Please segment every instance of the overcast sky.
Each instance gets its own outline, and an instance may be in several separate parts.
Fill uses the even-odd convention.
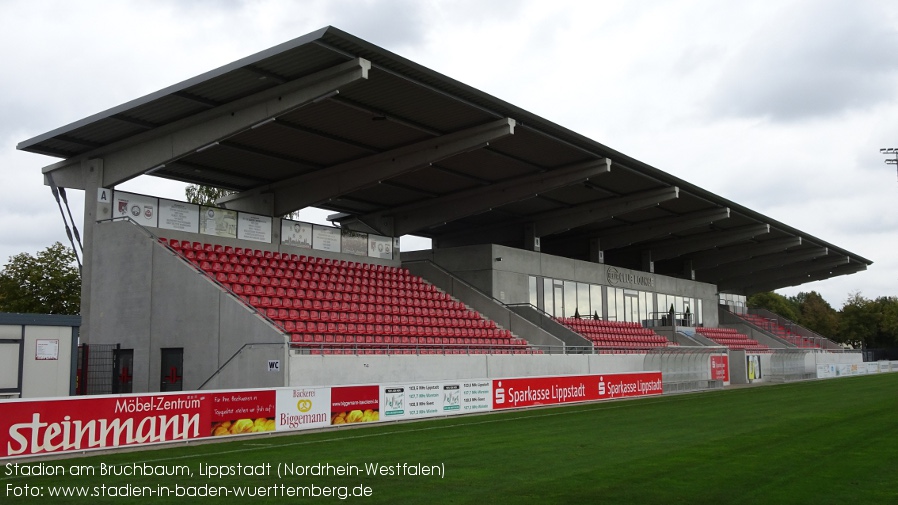
[[[58,160],[15,150],[17,143],[328,25],[336,27],[523,108],[712,192],[874,261],[868,271],[779,291],[787,295],[816,290],[838,309],[855,290],[869,298],[898,295],[898,213],[895,209],[898,180],[895,167],[885,165],[879,147],[898,147],[898,3],[893,0],[735,1],[600,1],[272,0],[90,1],[0,0],[0,262],[19,252],[36,253],[57,240],[67,244],[63,223],[49,188],[42,185],[41,168]],[[183,185],[151,178],[130,183],[120,188],[183,200]],[[80,224],[83,192],[70,191],[73,211]],[[305,220],[322,214],[306,213]]]

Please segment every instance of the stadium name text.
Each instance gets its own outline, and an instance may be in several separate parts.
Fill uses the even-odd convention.
[[[626,284],[635,286],[650,287],[655,287],[655,281],[654,276],[648,275],[622,272],[613,267],[608,267],[606,276],[609,284],[611,285]]]

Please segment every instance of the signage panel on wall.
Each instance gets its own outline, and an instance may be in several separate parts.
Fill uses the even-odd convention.
[[[159,228],[164,229],[182,231],[194,233],[199,233],[199,205],[182,202],[161,199],[159,203]]]
[[[341,236],[340,229],[316,225],[313,225],[313,248],[317,250],[336,252],[341,252]]]
[[[272,227],[272,217],[239,212],[237,222],[237,238],[243,240],[271,243]]]
[[[282,244],[301,248],[312,249],[312,224],[282,219],[281,222],[281,240]]]
[[[58,360],[59,350],[59,339],[36,339],[36,343],[35,360]]]
[[[200,209],[200,233],[220,237],[233,238],[237,238],[237,211],[230,210],[213,207],[202,206]]]
[[[151,227],[157,227],[158,221],[158,198],[118,191],[114,191],[114,201],[112,207],[112,214],[113,218],[129,218],[142,226]]]
[[[390,237],[386,237],[375,235],[368,235],[368,256],[383,259],[392,259],[393,255],[393,239]]]
[[[368,235],[365,233],[345,229],[341,229],[341,247],[343,253],[351,254],[361,256],[367,256],[367,249]]]
[[[710,356],[711,380],[719,380],[725,382],[729,382],[728,356],[724,355],[717,356]]]

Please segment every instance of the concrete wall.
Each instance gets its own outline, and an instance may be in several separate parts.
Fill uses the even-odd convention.
[[[611,373],[643,371],[645,358],[644,354],[620,355],[379,355],[350,356],[339,355],[307,355],[290,353],[290,387],[358,384],[388,382],[434,381],[444,380]]]
[[[90,333],[84,340],[92,344],[121,344],[122,349],[134,349],[133,392],[159,391],[160,386],[161,348],[184,348],[183,390],[196,389],[247,343],[282,344],[286,337],[235,298],[222,290],[205,276],[144,233],[141,229],[128,222],[105,222],[95,228],[95,259],[91,289]],[[228,387],[263,387],[285,384],[284,371],[274,375],[250,373],[235,382],[227,382]]]
[[[653,287],[640,286],[609,282],[608,265],[566,258],[498,245],[479,245],[402,253],[403,262],[420,259],[428,259],[493,297],[507,304],[529,303],[529,276],[546,277],[644,291],[702,299],[703,320],[705,326],[718,326],[717,308],[718,300],[716,285],[615,267],[620,273],[651,277],[654,283]]]

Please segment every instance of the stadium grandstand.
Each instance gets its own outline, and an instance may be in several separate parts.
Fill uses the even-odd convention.
[[[42,170],[47,186],[84,191],[80,392],[88,394],[287,386],[662,370],[665,391],[720,387],[726,382],[807,378],[840,346],[772,314],[746,310],[746,295],[864,271],[871,261],[652,167],[602,144],[337,29],[327,27],[20,143],[19,150],[61,158]],[[230,193],[211,207],[117,190],[118,185],[144,175],[227,189]],[[282,217],[308,207],[327,209],[332,227]],[[399,252],[399,236],[431,238],[430,250]],[[728,374],[715,374],[718,357],[728,358]]]

